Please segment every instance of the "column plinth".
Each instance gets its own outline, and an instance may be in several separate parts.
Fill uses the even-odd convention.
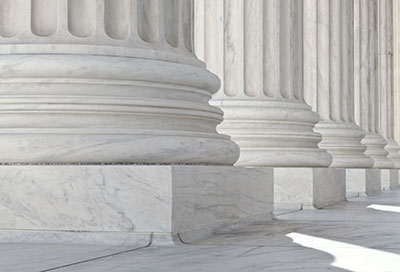
[[[361,144],[361,140],[365,137],[365,133],[355,124],[351,123],[323,122],[319,122],[314,129],[321,134],[323,139],[319,145],[322,148],[328,150],[329,154],[331,154],[333,159],[331,167],[360,168],[367,168],[372,167],[373,161],[365,155],[366,148],[364,144]]]
[[[312,130],[319,119],[318,115],[311,111],[309,106],[297,101],[246,101],[226,100],[212,102],[222,108],[225,114],[225,120],[218,128],[221,133],[229,135],[241,147],[241,155],[237,164],[256,166],[270,166],[279,167],[302,166],[326,166],[331,159],[325,150],[317,149],[317,145],[321,140],[321,136]]]
[[[47,1],[5,0],[0,3],[0,14],[5,16],[0,25],[1,80],[0,129],[1,163],[176,163],[233,164],[238,158],[238,148],[229,137],[216,133],[216,127],[222,120],[222,111],[209,105],[210,98],[219,88],[220,83],[217,77],[205,69],[205,65],[194,56],[192,48],[192,1],[170,1],[149,0],[143,1],[109,0],[95,1],[91,0]],[[14,16],[6,16],[7,12]]]

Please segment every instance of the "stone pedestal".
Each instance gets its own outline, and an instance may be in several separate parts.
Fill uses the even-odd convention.
[[[377,193],[381,191],[381,169],[346,169],[346,194],[347,198],[355,197],[359,196],[372,195]]]
[[[304,208],[322,208],[345,200],[346,188],[345,181],[346,183],[345,169],[335,168],[274,168],[274,207],[275,213],[277,213],[296,210]]]
[[[267,218],[272,209],[272,170],[249,169],[232,167],[239,157],[239,147],[225,135],[217,134],[216,127],[223,119],[221,110],[209,104],[210,97],[220,88],[220,82],[193,53],[193,1],[187,0],[38,0],[2,0],[0,4],[0,97],[0,163],[11,166],[0,166],[0,242],[123,243],[147,243],[151,235],[159,244],[171,242],[178,233],[192,238],[204,231]],[[221,166],[172,166],[173,164],[230,165],[225,168]],[[154,164],[154,166],[140,166],[132,164]]]
[[[161,245],[178,241],[178,234],[185,241],[195,240],[217,231],[225,231],[241,225],[270,219],[273,208],[273,169],[213,166],[160,166],[114,165],[93,166],[76,165],[26,166],[0,166],[0,180],[1,184],[0,197],[0,242],[67,243],[90,244],[140,244],[147,243],[152,235],[153,243]]]
[[[384,191],[390,190],[391,184],[391,169],[381,169],[381,190]]]
[[[400,189],[400,170],[398,169],[390,169],[390,189],[392,190],[396,190]]]

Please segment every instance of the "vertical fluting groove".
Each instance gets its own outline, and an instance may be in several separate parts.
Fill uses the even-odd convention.
[[[359,22],[360,28],[360,125],[365,131],[370,132],[369,120],[370,118],[369,99],[370,101],[369,78],[370,74],[369,69],[369,43],[370,45],[369,36],[369,22],[368,1],[361,0],[359,1],[360,7],[360,18]]]
[[[13,37],[17,35],[21,32],[23,27],[22,23],[23,21],[22,19],[23,15],[22,13],[25,2],[24,0],[0,0],[0,36],[8,38]]]
[[[394,125],[395,127],[394,120],[394,89],[393,87],[394,83],[393,78],[394,80],[393,73],[393,24],[394,26],[393,15],[394,10],[393,7],[393,0],[388,0],[386,10],[387,8],[387,52],[386,52],[388,67],[387,79],[388,83],[388,105],[389,109],[388,126],[388,138],[393,140],[394,136]]]
[[[340,84],[341,80],[340,75],[341,72],[340,61],[341,56],[340,51],[340,26],[342,23],[340,19],[340,0],[329,0],[329,16],[330,20],[329,25],[330,40],[329,49],[329,70],[330,74],[329,79],[329,93],[330,119],[334,121],[341,121],[340,114]]]
[[[353,0],[340,0],[341,2],[340,10],[341,18],[341,50],[341,71],[342,83],[341,90],[338,91],[341,93],[341,117],[343,121],[348,122],[353,122],[352,112],[353,96],[352,82],[353,68],[352,70],[353,65],[352,56],[353,58],[352,42],[352,36]]]
[[[387,13],[386,6],[387,0],[383,1],[379,1],[378,12],[378,90],[380,97],[379,106],[382,107],[379,113],[379,130],[386,139],[387,137],[388,123],[387,123],[389,115],[388,100],[387,72],[388,72],[387,53]]]
[[[33,34],[40,36],[50,36],[54,34],[57,30],[58,16],[58,6],[59,0],[31,0],[31,30]]]
[[[138,38],[138,23],[137,16],[138,12],[137,7],[137,0],[129,0],[130,4],[129,15],[129,23],[130,27],[129,31],[130,39],[133,40],[137,40]]]
[[[304,93],[304,98],[306,102],[312,107],[313,111],[318,111],[317,104],[317,64],[317,2],[320,0],[304,0],[303,26],[304,52],[304,83],[303,87],[305,92]]]
[[[292,51],[293,49],[292,56],[292,65],[294,68],[293,80],[292,89],[292,98],[304,102],[304,85],[303,81],[304,77],[304,69],[303,65],[304,61],[303,54],[304,50],[303,49],[303,41],[304,43],[303,34],[303,0],[296,0],[292,3],[294,4],[293,9],[294,14],[292,15],[296,19],[292,23],[294,33],[294,37]]]
[[[263,89],[264,95],[271,98],[278,97],[280,90],[280,76],[281,67],[280,58],[281,53],[280,40],[280,7],[281,3],[280,0],[269,0],[264,2],[264,8],[263,6],[264,14],[264,20],[263,27],[264,31],[263,40],[264,47],[263,60],[263,79],[264,77]]]
[[[370,85],[370,96],[370,114],[369,127],[370,131],[375,133],[378,132],[379,126],[379,103],[376,102],[379,101],[379,94],[377,86],[377,50],[377,13],[376,15],[377,7],[377,2],[374,0],[369,0],[369,8],[368,12],[370,32],[369,39],[369,53],[370,65],[369,63],[370,73],[369,79]]]
[[[110,37],[114,39],[122,40],[127,38],[129,34],[129,25],[130,17],[129,13],[130,9],[130,4],[128,0],[105,0],[104,21],[104,25],[106,34]]]
[[[183,41],[183,45],[189,52],[193,52],[193,38],[194,40],[193,34],[194,34],[192,30],[194,25],[193,18],[193,11],[194,13],[193,5],[193,1],[189,0],[185,0],[187,1],[182,1],[180,5],[180,15],[182,19],[180,24],[182,28],[182,35],[181,40]],[[203,10],[204,12],[204,7]]]
[[[348,106],[348,117],[350,122],[355,123],[355,91],[354,86],[355,86],[354,82],[355,80],[354,76],[355,66],[354,60],[355,51],[354,28],[354,0],[349,1],[343,0],[349,7],[347,11],[349,15],[347,16],[348,20],[348,28],[347,28],[349,40],[349,67],[350,71],[349,78],[349,90],[350,100]]]
[[[244,40],[245,41],[244,48],[244,93],[249,96],[257,96],[259,92],[263,89],[263,62],[262,58],[263,50],[263,0],[255,0],[251,1],[244,1]]]
[[[361,83],[360,79],[361,63],[360,61],[361,57],[360,34],[361,34],[360,29],[360,0],[353,0],[353,26],[352,30],[354,34],[353,45],[353,50],[354,56],[353,54],[354,66],[353,65],[354,76],[353,81],[354,85],[352,85],[354,88],[354,114],[353,119],[357,125],[361,126]]]
[[[279,11],[280,15],[280,22],[279,26],[280,30],[280,43],[281,51],[279,55],[280,57],[280,72],[279,70],[280,78],[280,88],[279,92],[281,98],[290,98],[291,94],[292,82],[293,75],[292,58],[293,34],[295,33],[290,33],[293,31],[292,20],[296,20],[291,16],[297,16],[293,12],[293,5],[294,3],[290,0],[280,0],[280,7]]]
[[[318,72],[317,79],[317,108],[321,119],[325,121],[329,119],[329,97],[330,67],[329,63],[330,59],[329,24],[329,17],[330,12],[329,7],[329,0],[317,0],[317,63],[318,67],[317,68]]]
[[[195,14],[194,18],[196,18],[194,21],[194,33],[196,33],[196,35],[194,35],[194,50],[197,57],[201,60],[205,60],[205,44],[206,42],[205,37],[206,39],[205,27],[207,23],[206,21],[205,6],[205,0],[198,0],[194,1],[194,10]]]
[[[224,24],[224,0],[217,1],[213,0],[206,0],[205,19],[205,50],[204,59],[207,64],[209,69],[213,72],[217,74],[220,79],[221,83],[221,90],[223,90],[225,95],[226,95],[224,83],[225,82],[224,67]]]
[[[244,40],[243,29],[244,25],[243,20],[243,0],[229,0],[224,2],[224,24],[225,28],[224,37],[224,49],[225,53],[224,64],[225,84],[224,82],[226,96],[238,96],[239,90],[243,91],[244,85],[243,74],[244,54]]]
[[[393,35],[393,59],[392,57],[393,63],[393,71],[394,75],[393,80],[394,85],[393,88],[394,115],[393,119],[394,127],[393,137],[398,143],[400,140],[400,88],[399,90],[400,84],[400,80],[398,76],[400,69],[400,59],[398,54],[400,47],[400,42],[399,35]],[[393,33],[400,33],[399,25],[400,27],[400,1],[393,1],[393,18],[394,26]]]
[[[160,0],[138,0],[137,16],[138,20],[138,33],[141,39],[146,42],[150,43],[154,43],[159,41],[160,35],[159,23],[160,5]]]
[[[179,43],[179,15],[178,17],[179,11],[179,1],[177,0],[163,0],[164,2],[164,20],[165,38],[168,44],[174,47],[178,47]]]
[[[78,37],[88,37],[92,35],[95,30],[96,24],[96,0],[68,0],[68,29],[71,34]]]

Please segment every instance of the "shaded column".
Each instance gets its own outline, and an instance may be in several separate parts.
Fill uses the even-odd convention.
[[[380,108],[379,101],[380,101],[378,65],[378,28],[377,24],[378,12],[378,1],[374,0],[363,1],[361,0],[355,0],[354,4],[356,20],[358,23],[355,27],[355,31],[359,36],[355,38],[355,51],[360,51],[355,53],[355,82],[355,90],[358,94],[355,100],[356,121],[366,133],[366,137],[360,142],[368,146],[365,154],[373,159],[375,168],[390,168],[394,166],[393,162],[387,159],[388,152],[385,149],[387,142],[379,132],[380,128]]]
[[[193,2],[185,0],[4,0],[0,2],[0,46],[1,80],[0,129],[0,163],[192,163],[233,164],[238,158],[238,148],[229,137],[216,133],[216,127],[222,120],[222,110],[209,105],[209,99],[219,88],[219,79],[206,70],[204,64],[193,55]]]
[[[253,166],[329,166],[332,158],[326,151],[317,147],[322,137],[312,129],[320,119],[304,101],[303,90],[303,0],[251,0],[227,0],[223,1],[199,0],[196,4],[195,25],[195,42],[196,54],[206,62],[208,68],[219,76],[222,82],[220,91],[212,98],[212,103],[224,110],[225,121],[217,128],[222,133],[230,135],[241,148],[240,158],[237,164]]]
[[[306,100],[320,116],[321,120],[314,129],[322,135],[322,140],[319,146],[328,150],[333,159],[331,167],[362,167],[372,167],[373,161],[364,154],[366,147],[360,142],[366,135],[354,122],[354,113],[353,104],[354,100],[353,69],[353,0],[305,0],[305,11],[308,15],[304,22],[305,44],[304,49],[305,67],[309,67],[305,71],[305,93]]]
[[[389,153],[388,158],[394,162],[396,168],[400,168],[400,155],[399,153],[400,147],[394,139],[394,86],[393,63],[393,0],[380,0],[378,10],[379,10],[378,17],[379,31],[378,29],[379,52],[378,65],[379,73],[379,82],[380,104],[380,132],[388,142],[385,148]]]

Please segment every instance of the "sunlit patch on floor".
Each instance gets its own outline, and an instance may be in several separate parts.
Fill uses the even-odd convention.
[[[373,204],[366,207],[369,208],[377,210],[393,212],[399,212],[400,214],[400,207],[398,206],[382,205]]]
[[[332,240],[302,234],[292,232],[294,233],[287,234],[286,236],[292,239],[296,243],[302,246],[326,252],[334,257],[334,262],[330,265],[350,271],[358,271],[356,272],[367,271],[375,272],[377,271],[396,272],[400,271],[400,255],[379,250],[364,247],[347,243],[339,242]]]

